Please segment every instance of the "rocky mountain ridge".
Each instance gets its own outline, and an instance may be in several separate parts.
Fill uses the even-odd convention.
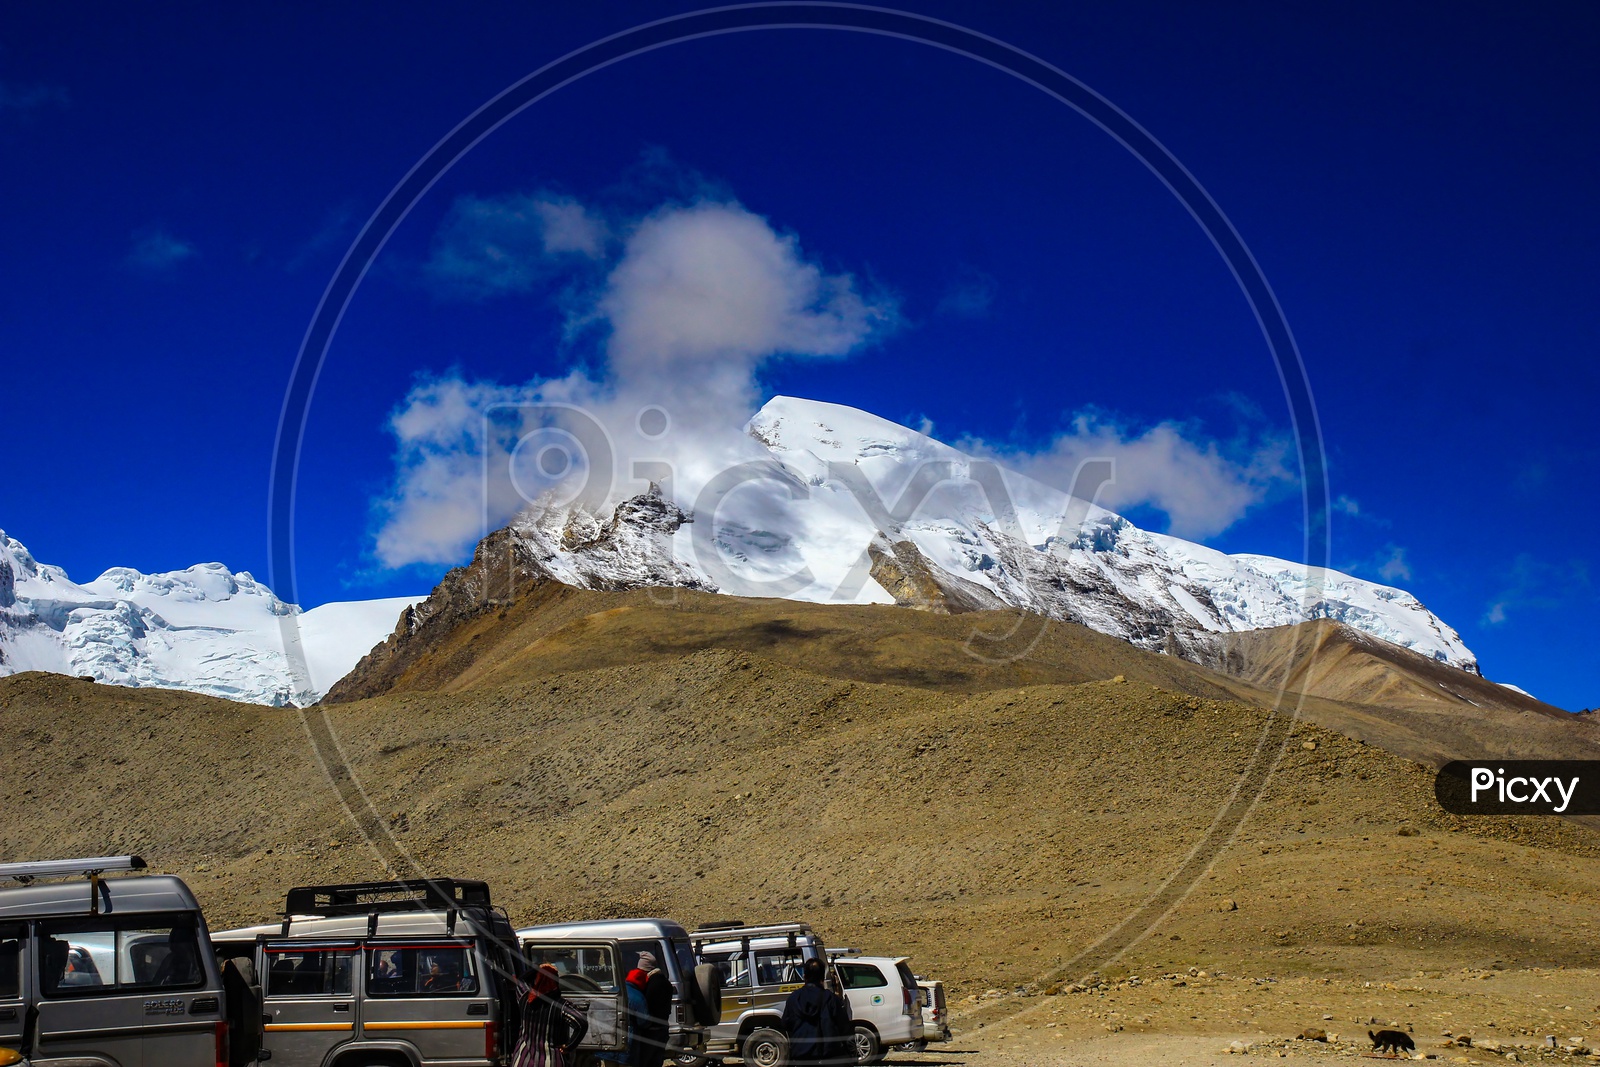
[[[1404,590],[1259,554],[1229,554],[1136,527],[1125,518],[897,424],[839,405],[776,397],[746,427],[756,456],[726,485],[681,501],[657,483],[600,514],[577,504],[535,506],[480,546],[474,569],[491,559],[499,574],[534,583],[549,580],[594,590],[670,587],[823,603],[882,603],[948,613],[1011,608],[1083,625],[1141,647],[1215,665],[1226,654],[1226,635],[1327,619],[1460,670],[1477,673],[1477,659],[1455,631]],[[455,607],[419,605],[417,618],[459,607],[464,584],[448,579],[440,588]]]

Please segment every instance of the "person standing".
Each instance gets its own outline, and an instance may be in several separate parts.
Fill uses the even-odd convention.
[[[642,1009],[633,1020],[630,1056],[632,1067],[660,1067],[669,1054],[670,1021],[675,990],[653,951],[639,952],[634,969],[629,972],[627,980],[630,987],[639,991],[643,998]]]
[[[553,965],[546,963],[520,977],[517,982],[522,1016],[518,1039],[511,1062],[511,1067],[566,1067],[567,1059],[587,1034],[588,1022],[583,1012],[565,1002],[559,988],[558,973]]]
[[[803,985],[789,996],[783,1010],[781,1024],[789,1039],[789,1063],[795,1067],[844,1067],[855,1063],[853,1021],[848,1001],[825,986],[825,965],[819,958],[805,960],[802,971]]]

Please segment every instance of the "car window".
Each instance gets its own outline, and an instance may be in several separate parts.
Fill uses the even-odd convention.
[[[748,957],[740,952],[705,953],[702,957],[703,962],[715,965],[722,972],[722,984],[724,988],[748,988],[751,984],[751,975],[748,963]]]
[[[555,967],[561,977],[562,991],[616,992],[619,980],[614,953],[609,945],[585,946],[557,946],[524,944],[523,957],[528,967],[535,968],[547,963]]]
[[[896,963],[896,967],[902,986],[916,991],[917,987],[917,983],[913,974],[904,962]]]
[[[650,952],[656,959],[658,966],[666,969],[669,965],[666,959],[662,943],[656,940],[632,940],[619,943],[625,972],[639,967],[638,956],[644,952]]]
[[[696,964],[696,960],[692,949],[687,941],[683,940],[671,942],[675,955],[678,972],[686,982],[692,981]]]
[[[374,996],[440,996],[476,993],[479,988],[473,952],[469,944],[368,945],[367,993]]]
[[[91,923],[81,921],[42,924],[37,948],[41,991],[47,996],[67,996],[105,989],[193,989],[204,982],[196,928],[189,917],[154,924],[148,917],[136,916],[125,919],[104,919]]]
[[[799,949],[786,948],[758,950],[755,955],[756,977],[757,984],[763,986],[789,984],[799,984],[804,981],[801,971],[803,957]]]
[[[267,973],[264,977],[265,995],[275,997],[349,995],[352,991],[354,947],[268,945],[266,949]]]
[[[20,959],[22,944],[23,929],[19,926],[0,926],[0,999],[13,999],[20,996]]]
[[[867,964],[847,963],[840,962],[836,965],[846,990],[885,987],[889,984],[887,980],[876,967]]]

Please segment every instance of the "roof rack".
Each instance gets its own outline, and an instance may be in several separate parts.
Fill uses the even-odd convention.
[[[101,876],[107,872],[121,872],[147,869],[147,863],[138,855],[53,860],[0,864],[0,879],[11,879],[25,886],[40,878],[62,878],[87,877],[90,894],[90,914],[100,914],[100,898],[105,889]]]
[[[59,878],[86,877],[93,879],[106,872],[117,872],[147,869],[147,863],[137,855],[82,858],[24,862],[0,864],[0,879],[12,879],[25,885],[41,878]]]
[[[697,947],[714,943],[738,941],[741,946],[741,951],[748,952],[752,941],[765,938],[786,938],[788,947],[792,951],[796,950],[801,937],[817,938],[815,932],[807,923],[796,922],[757,926],[730,927],[719,923],[706,924],[688,936],[692,945]]]
[[[333,916],[360,915],[421,910],[487,909],[491,907],[490,892],[486,881],[446,879],[418,879],[294,887],[287,892],[284,913],[285,918],[296,915]]]
[[[746,938],[779,937],[787,935],[809,935],[815,933],[809,924],[800,922],[749,926],[730,926],[719,923],[706,923],[689,935],[692,941],[705,942],[724,940],[734,940]]]

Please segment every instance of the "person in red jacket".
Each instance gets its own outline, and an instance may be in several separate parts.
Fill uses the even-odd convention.
[[[632,1020],[634,1040],[630,1041],[630,1047],[638,1050],[641,1060],[632,1063],[630,1067],[659,1067],[669,1055],[670,1020],[675,990],[653,952],[643,951],[638,956],[635,968],[628,973],[627,981],[644,995],[645,1011],[642,1017]]]

